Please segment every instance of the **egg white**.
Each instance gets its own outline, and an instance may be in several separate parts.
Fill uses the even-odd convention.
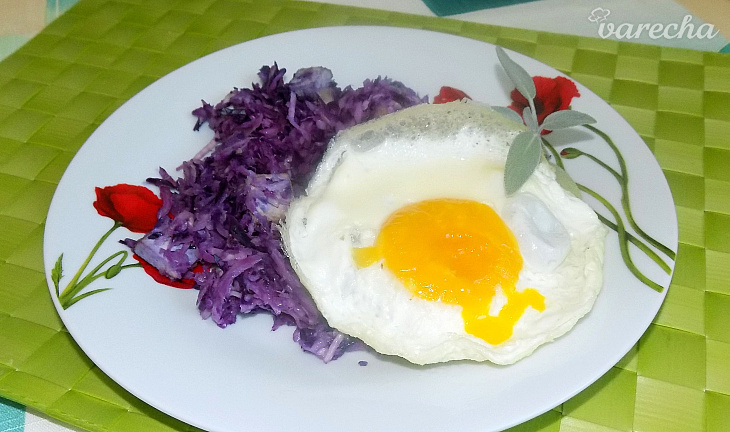
[[[590,310],[601,288],[605,230],[590,207],[557,184],[552,166],[543,162],[519,192],[531,194],[542,201],[569,233],[570,249],[561,264],[552,271],[541,270],[525,261],[516,289],[535,288],[545,297],[545,309],[542,313],[529,307],[516,324],[511,338],[496,346],[465,332],[460,307],[415,297],[381,262],[359,269],[353,261],[352,249],[373,244],[381,226],[391,213],[405,205],[424,200],[442,198],[468,199],[488,204],[500,214],[507,201],[503,186],[504,164],[511,140],[523,129],[482,104],[454,102],[440,105],[419,105],[346,130],[333,139],[304,196],[292,202],[281,228],[285,249],[296,272],[331,326],[360,339],[380,353],[400,356],[418,365],[465,359],[510,364],[532,353],[537,347],[566,333]],[[497,293],[491,308],[498,311],[504,298]]]

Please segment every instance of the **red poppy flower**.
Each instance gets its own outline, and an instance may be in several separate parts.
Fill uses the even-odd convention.
[[[150,232],[157,221],[157,213],[162,205],[162,200],[146,187],[126,184],[119,184],[102,188],[95,188],[96,200],[93,204],[99,214],[119,222],[126,228],[133,232],[142,233]]]
[[[439,104],[465,99],[471,99],[466,93],[458,89],[452,87],[446,86],[442,86],[438,95],[435,96],[433,102],[435,104]]]
[[[195,283],[194,279],[183,279],[175,281],[161,274],[155,267],[148,263],[136,254],[133,254],[133,258],[140,263],[145,272],[157,282],[166,285],[182,289],[190,289],[194,287]],[[198,264],[192,271],[195,273],[199,273],[203,271],[202,265]]]
[[[538,76],[532,78],[536,88],[536,95],[534,102],[538,124],[542,124],[543,120],[550,114],[557,111],[568,109],[573,98],[581,96],[573,81],[562,77],[551,78]],[[526,98],[515,89],[510,94],[513,103],[508,107],[522,116],[523,111],[529,104]]]

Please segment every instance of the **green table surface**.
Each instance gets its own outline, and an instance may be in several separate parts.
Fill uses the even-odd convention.
[[[92,131],[126,100],[163,75],[206,54],[243,41],[288,30],[335,25],[376,24],[430,29],[495,43],[533,57],[575,78],[601,96],[630,122],[656,156],[670,184],[677,207],[680,242],[675,274],[663,307],[651,327],[627,356],[594,384],[570,400],[515,429],[529,431],[727,431],[730,424],[730,122],[730,56],[498,27],[444,19],[306,2],[265,0],[83,0],[0,64],[0,395],[91,431],[177,431],[194,429],[141,402],[107,377],[82,352],[65,329],[51,303],[43,272],[42,247],[44,223],[51,197],[66,166]]]

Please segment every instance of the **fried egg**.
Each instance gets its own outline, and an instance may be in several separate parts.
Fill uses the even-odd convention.
[[[382,354],[396,355],[418,365],[460,360],[490,361],[499,364],[511,364],[532,353],[537,347],[566,333],[590,310],[601,288],[605,230],[589,206],[563,189],[556,181],[553,167],[544,160],[518,193],[506,197],[503,182],[505,160],[511,141],[524,128],[477,102],[456,102],[439,105],[419,105],[343,131],[334,138],[302,197],[292,202],[280,231],[289,260],[330,326],[358,338]]]

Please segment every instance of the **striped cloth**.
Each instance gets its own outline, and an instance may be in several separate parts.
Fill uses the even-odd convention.
[[[0,397],[0,432],[84,432],[80,429],[72,428],[43,415],[28,411],[22,406],[6,399]]]

